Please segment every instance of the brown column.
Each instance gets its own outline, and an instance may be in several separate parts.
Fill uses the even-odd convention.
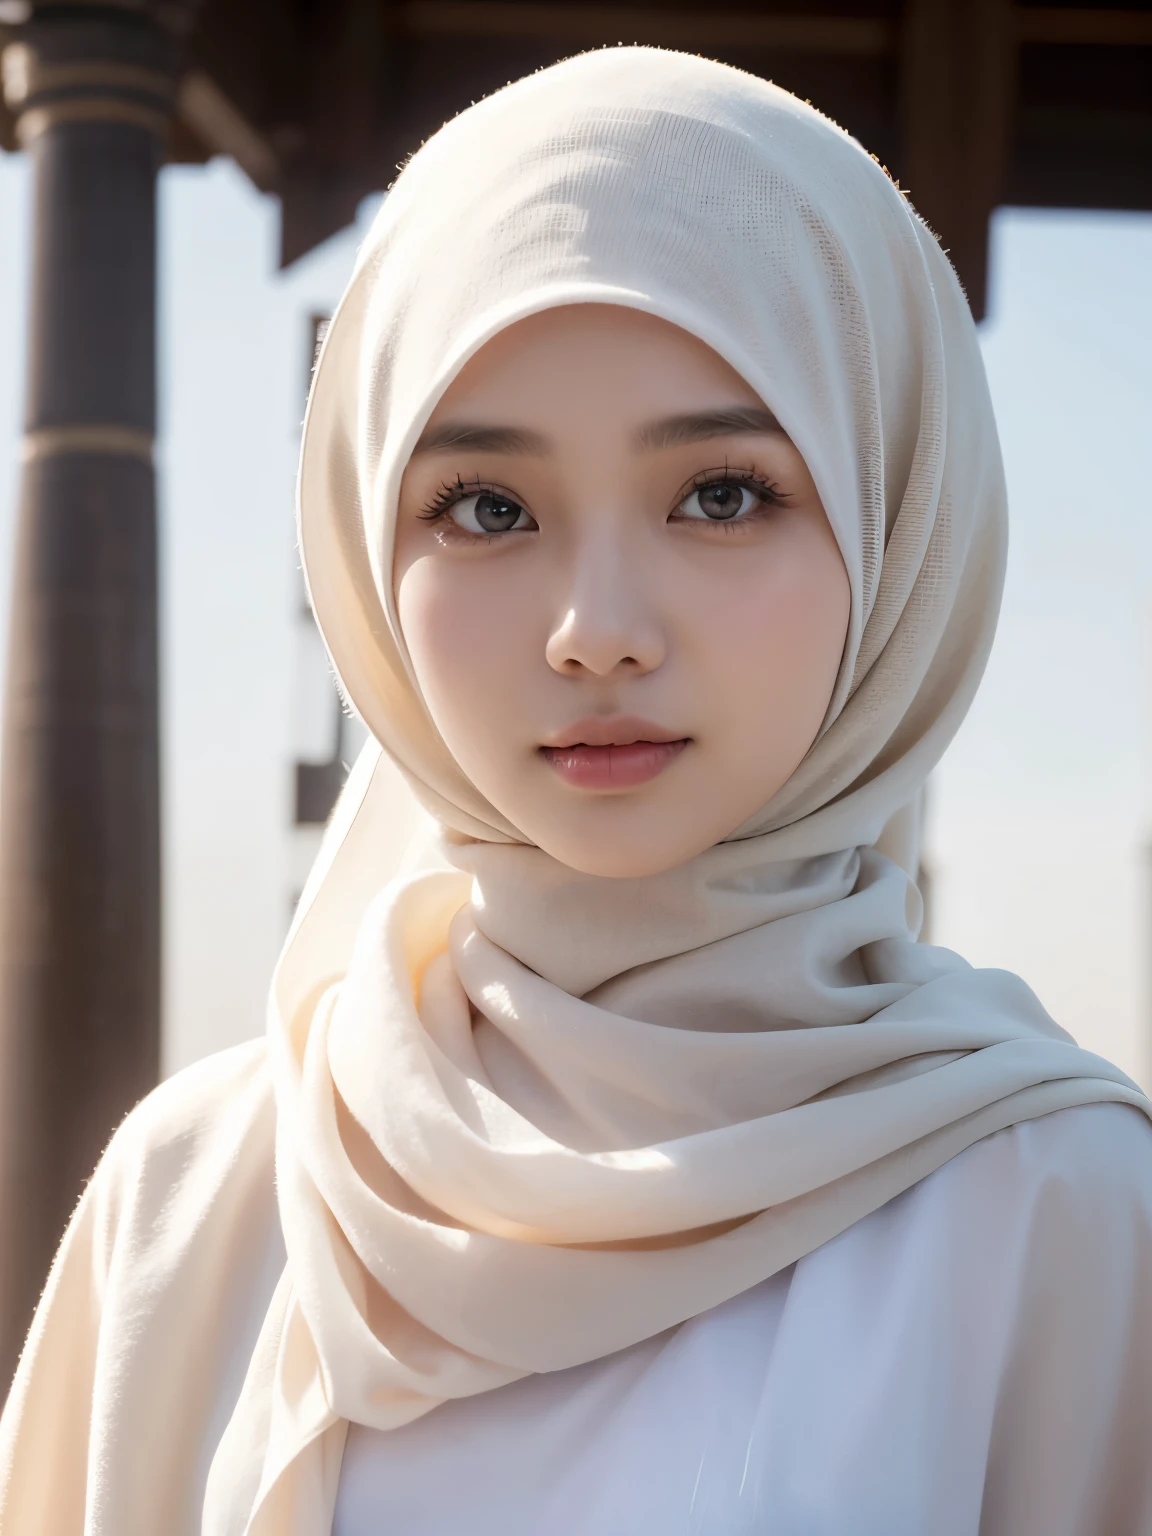
[[[155,418],[155,188],[175,80],[173,43],[140,9],[42,4],[3,58],[5,91],[34,167],[34,237],[25,431],[0,768],[0,1393],[11,1371],[53,1253],[81,1188],[118,1120],[156,1082],[159,1056],[159,844],[156,541],[152,448]]]
[[[940,237],[965,287],[975,319],[983,318],[986,305],[988,222],[1002,196],[1011,130],[1010,113],[1015,89],[1016,43],[1011,0],[905,0],[901,50],[901,138],[900,179],[916,207]]]

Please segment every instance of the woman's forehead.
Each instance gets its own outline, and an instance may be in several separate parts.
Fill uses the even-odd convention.
[[[682,412],[694,396],[701,411],[722,404],[752,409],[765,406],[751,385],[704,341],[680,326],[655,315],[617,304],[561,304],[525,317],[498,331],[466,362],[437,400],[417,447],[428,447],[430,432],[442,443],[448,422],[474,416],[477,411],[505,410],[526,421],[550,413],[556,404],[570,406],[573,396],[610,398],[625,409],[633,403],[656,418]]]

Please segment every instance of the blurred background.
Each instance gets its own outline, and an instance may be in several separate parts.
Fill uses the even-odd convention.
[[[0,0],[4,79],[0,165],[0,637],[7,687],[0,775],[0,1349],[9,1357],[69,1208],[112,1125],[156,1077],[260,1032],[270,971],[345,767],[363,738],[341,712],[303,598],[292,519],[294,465],[315,336],[348,280],[360,236],[401,160],[449,114],[507,79],[584,47],[634,40],[701,51],[777,80],[839,119],[898,176],[951,251],[978,317],[1006,459],[1014,530],[1003,616],[987,682],[930,788],[925,865],[932,937],[978,963],[1019,970],[1066,1029],[1146,1083],[1152,1079],[1152,739],[1152,4],[1042,6],[995,0],[832,0],[819,4],[548,4],[538,0],[224,0],[214,3],[37,4]]]

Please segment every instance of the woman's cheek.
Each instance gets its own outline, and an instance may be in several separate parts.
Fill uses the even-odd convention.
[[[725,735],[733,734],[746,738],[743,750],[758,758],[766,751],[790,769],[804,756],[824,718],[840,664],[849,616],[850,596],[846,574],[837,552],[801,539],[797,548],[748,551],[753,556],[720,593],[698,591],[693,625],[703,664],[701,680],[713,714]]]
[[[435,722],[456,757],[479,727],[507,714],[517,695],[517,673],[526,656],[528,619],[524,596],[491,561],[459,561],[433,556],[415,563],[405,574],[398,589],[398,613],[418,682]]]

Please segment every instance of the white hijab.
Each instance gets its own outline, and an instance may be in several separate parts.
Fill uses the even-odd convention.
[[[388,1430],[454,1398],[614,1352],[726,1300],[810,1252],[989,1132],[1065,1107],[1101,1100],[1146,1103],[1122,1074],[1070,1042],[1020,981],[916,944],[920,898],[903,871],[873,849],[884,825],[915,795],[962,720],[987,659],[1005,554],[1005,487],[973,322],[939,245],[877,163],[817,111],[756,78],[696,58],[635,48],[585,55],[513,85],[450,123],[415,156],[386,202],[325,342],[308,410],[300,479],[301,538],[313,605],[344,689],[380,744],[355,770],[276,976],[269,1022],[278,1111],[277,1176],[288,1263],[209,1479],[205,1536],[327,1536],[348,1420]],[[449,381],[486,340],[518,318],[551,306],[593,301],[642,308],[693,332],[727,360],[778,416],[811,468],[852,579],[851,623],[841,672],[820,737],[786,787],[728,841],[660,877],[612,882],[575,874],[533,847],[468,783],[436,732],[412,675],[392,602],[391,549],[398,484],[412,446]],[[420,848],[427,812],[448,834],[439,870]]]

